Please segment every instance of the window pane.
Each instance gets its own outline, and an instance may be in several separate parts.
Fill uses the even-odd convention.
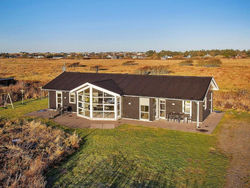
[[[114,105],[105,105],[104,107],[105,111],[114,111]]]
[[[104,92],[104,97],[114,97],[112,95],[105,93]]]
[[[85,96],[89,96],[90,94],[90,89],[89,88],[83,91]]]
[[[79,101],[83,101],[82,98],[83,100],[82,95],[78,95],[78,99]]]
[[[90,105],[86,103],[84,103],[84,109],[86,110],[90,110]]]
[[[96,118],[103,118],[103,112],[93,112],[93,117]]]
[[[88,103],[90,102],[90,98],[88,97],[84,97],[84,101]]]
[[[90,117],[90,112],[89,111],[85,111],[85,116]]]
[[[149,113],[145,113],[141,112],[141,119],[148,119],[149,117]]]
[[[115,116],[114,112],[104,112],[104,118],[114,118]]]
[[[165,110],[166,108],[165,109],[165,104],[160,104],[160,108],[161,110]]]
[[[93,105],[93,110],[96,111],[103,111],[103,105]]]
[[[166,115],[165,111],[160,111],[160,116],[162,117],[166,117]]]
[[[102,104],[103,102],[103,98],[94,97],[93,99],[93,103],[95,103]]]
[[[97,96],[102,97],[103,96],[103,92],[95,89],[93,89],[93,97],[99,97]]]
[[[149,110],[149,107],[147,106],[142,105],[141,107],[141,111],[146,112],[150,111]]]
[[[104,98],[104,103],[107,104],[114,104],[114,98]]]

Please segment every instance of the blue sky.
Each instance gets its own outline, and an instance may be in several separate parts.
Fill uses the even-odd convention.
[[[145,51],[151,49],[158,50],[172,50],[219,49],[231,48],[234,49],[250,49],[250,0],[211,0],[207,1],[203,0],[125,0],[52,0],[0,0],[0,52],[18,52],[22,51],[35,52],[69,52],[74,51],[78,52],[89,51]]]

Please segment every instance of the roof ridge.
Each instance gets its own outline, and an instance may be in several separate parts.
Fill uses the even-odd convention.
[[[213,76],[191,76],[175,75],[146,75],[136,74],[120,73],[102,73],[86,72],[64,72],[67,73],[72,73],[87,74],[97,74],[101,75],[99,74],[108,75],[121,75],[136,76],[151,77],[180,77],[195,78],[213,78]]]

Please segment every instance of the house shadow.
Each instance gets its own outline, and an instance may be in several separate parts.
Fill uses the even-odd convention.
[[[75,181],[73,179],[69,186],[67,184],[57,185],[65,187],[70,186],[77,187],[85,187],[106,188],[129,187],[140,188],[147,187],[151,188],[155,187],[160,188],[172,188],[181,186],[177,180],[176,181],[177,174],[174,170],[166,174],[167,169],[161,170],[163,171],[153,172],[144,168],[140,166],[139,161],[128,159],[128,157],[121,152],[117,152],[116,154],[111,154],[98,162],[94,161],[87,164],[86,169],[82,169],[81,174],[81,179],[76,181],[78,183],[71,183]],[[77,162],[71,165],[71,168],[64,171],[62,170],[54,171],[54,175],[57,174],[56,178],[59,178],[64,175],[68,171],[73,169],[77,163]],[[48,178],[48,182],[47,187],[53,186],[53,179]],[[194,183],[190,184],[191,181],[187,180],[186,183],[186,187],[192,186]],[[71,155],[68,160],[72,159]]]

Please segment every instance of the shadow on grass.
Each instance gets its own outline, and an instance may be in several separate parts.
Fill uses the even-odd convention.
[[[90,136],[96,130],[94,130],[85,135],[86,136],[81,137],[81,140],[79,144],[80,146],[77,151],[76,151],[70,155],[69,155],[62,160],[58,163],[53,165],[45,172],[46,176],[46,178],[47,182],[46,187],[50,187],[52,186],[55,179],[64,174],[64,169],[63,171],[62,165],[70,161],[75,157],[77,156],[78,152],[82,151],[84,148],[87,141],[88,136]],[[54,126],[58,127],[58,125],[56,125],[52,122],[51,121],[47,121],[46,124],[53,127]],[[72,133],[72,130],[70,129],[66,129],[63,126],[59,128],[61,128],[64,129],[65,132]],[[77,164],[78,163],[74,163],[70,168],[66,170],[72,170]],[[57,166],[56,167],[56,168],[53,167]],[[51,123],[53,124],[48,124]]]
[[[65,181],[60,181],[55,184],[54,183],[55,180],[62,177],[73,170],[77,165],[79,160],[84,163],[85,158],[78,159],[74,159],[75,161],[70,167],[66,169],[59,168],[53,172],[53,174],[48,174],[48,183],[46,187],[70,187],[68,186],[77,187],[101,187],[105,188],[107,187],[111,188],[122,187],[149,187],[170,188],[181,187],[179,186],[188,187],[200,187],[198,181],[194,180],[186,179],[186,181],[181,183],[177,181],[178,175],[174,170],[169,171],[169,169],[165,168],[157,172],[153,172],[140,166],[140,162],[135,160],[128,159],[123,153],[118,151],[116,154],[111,154],[107,157],[103,157],[102,160],[94,160],[90,162],[86,163],[85,169],[80,167],[80,174],[75,174],[69,178]],[[72,156],[67,159],[72,160],[71,159]],[[57,176],[53,178],[55,174]]]

